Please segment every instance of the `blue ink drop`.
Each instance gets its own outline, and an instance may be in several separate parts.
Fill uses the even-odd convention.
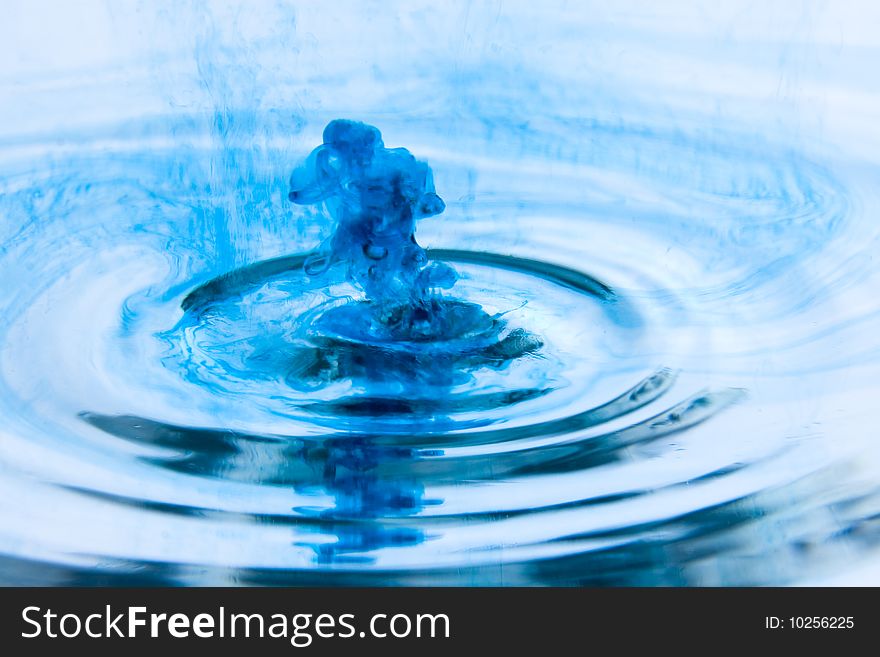
[[[290,200],[299,204],[324,203],[336,223],[334,234],[306,259],[303,269],[312,276],[321,274],[337,263],[345,263],[348,279],[364,291],[368,300],[373,329],[384,330],[391,339],[435,339],[449,321],[460,322],[464,317],[444,317],[448,313],[461,316],[463,306],[444,307],[438,298],[437,290],[452,288],[457,278],[455,271],[446,263],[429,261],[425,251],[415,240],[415,221],[444,212],[445,204],[435,191],[431,169],[404,148],[386,149],[376,127],[348,120],[335,120],[328,124],[323,133],[323,142],[291,176]]]
[[[326,126],[321,143],[291,175],[289,199],[298,204],[323,204],[335,222],[333,234],[304,259],[303,270],[310,277],[328,276],[333,282],[331,271],[344,272],[344,279],[364,292],[364,300],[351,300],[324,310],[301,323],[300,336],[309,347],[288,354],[294,361],[288,381],[294,388],[320,386],[339,379],[369,381],[381,387],[394,382],[412,393],[413,383],[423,393],[428,388],[446,388],[468,380],[470,371],[479,367],[503,367],[514,359],[540,349],[542,342],[522,329],[507,330],[501,315],[489,315],[478,305],[442,293],[454,287],[459,275],[449,264],[431,259],[415,238],[416,221],[443,213],[446,203],[436,194],[431,168],[404,148],[386,149],[378,128],[350,120],[334,120]],[[407,411],[412,399],[386,400],[392,412]],[[352,407],[337,406],[335,411],[354,412]],[[368,413],[382,410],[371,403]]]

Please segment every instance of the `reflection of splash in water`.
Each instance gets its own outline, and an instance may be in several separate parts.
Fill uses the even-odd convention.
[[[740,398],[739,390],[700,395],[621,430],[611,430],[576,441],[566,440],[557,445],[529,447],[527,440],[607,425],[653,402],[669,388],[674,377],[668,372],[659,372],[612,401],[574,416],[512,432],[501,431],[462,435],[458,440],[448,435],[437,448],[436,427],[410,422],[406,441],[379,433],[314,436],[272,436],[174,426],[134,416],[106,416],[90,413],[80,415],[87,423],[129,443],[171,449],[177,456],[148,458],[151,464],[176,472],[263,485],[291,487],[305,502],[291,508],[295,518],[292,544],[315,552],[315,566],[354,567],[358,572],[377,564],[376,549],[416,550],[426,540],[450,541],[444,526],[452,525],[453,543],[456,523],[490,519],[497,513],[476,503],[468,513],[446,512],[443,488],[461,483],[461,477],[486,482],[577,473],[624,460],[629,449],[644,449],[699,424]],[[467,448],[499,442],[498,447],[486,453],[467,454]],[[441,569],[437,581],[460,581],[453,575]],[[501,517],[532,513],[524,508],[502,512]],[[573,500],[562,507],[590,506],[593,502]],[[285,516],[264,519],[287,523]],[[362,572],[369,582],[382,581]],[[308,578],[307,572],[287,577]],[[189,513],[185,508],[166,510]]]
[[[418,480],[418,473],[396,477],[382,476],[390,469],[405,469],[418,454],[413,448],[378,444],[375,437],[365,435],[338,437],[328,436],[318,440],[298,440],[292,437],[247,435],[168,425],[137,417],[83,414],[83,419],[103,431],[135,444],[149,445],[188,453],[185,458],[149,459],[157,466],[192,475],[229,478],[248,483],[290,486],[305,501],[291,510],[302,519],[293,544],[314,551],[317,564],[353,564],[368,565],[373,562],[370,552],[381,548],[419,545],[426,538],[425,529],[400,523],[428,506],[442,504],[442,499],[425,498],[424,483]],[[383,522],[394,517],[397,523]],[[181,508],[168,511],[186,512]]]

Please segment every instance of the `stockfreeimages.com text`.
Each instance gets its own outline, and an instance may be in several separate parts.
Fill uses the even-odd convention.
[[[22,617],[26,628],[20,635],[24,638],[48,637],[53,638],[73,638],[83,636],[94,638],[156,638],[161,637],[186,638],[192,636],[200,638],[287,638],[294,647],[307,647],[317,638],[337,638],[341,639],[361,637],[394,638],[416,637],[423,638],[450,638],[450,618],[445,614],[373,614],[361,627],[354,614],[303,613],[289,614],[230,613],[223,606],[213,613],[199,613],[193,616],[183,613],[152,613],[144,606],[127,607],[124,611],[113,610],[108,604],[102,612],[85,615],[74,613],[61,613],[35,606],[24,607]]]

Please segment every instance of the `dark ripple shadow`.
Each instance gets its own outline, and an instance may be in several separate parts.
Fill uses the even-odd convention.
[[[491,441],[496,449],[476,455],[459,455],[449,452],[456,446],[454,436],[448,441],[438,440],[438,435],[431,435],[431,445],[423,448],[383,444],[368,435],[309,437],[256,436],[249,434],[175,426],[130,416],[106,416],[88,413],[80,414],[83,420],[101,430],[128,441],[143,443],[172,450],[172,455],[140,457],[146,461],[173,471],[207,477],[274,485],[289,485],[298,488],[328,485],[340,467],[377,481],[418,481],[420,485],[496,479],[503,477],[555,474],[587,470],[620,459],[624,450],[670,436],[707,420],[723,409],[743,399],[744,391],[732,389],[698,394],[655,415],[620,429],[594,435],[578,436],[577,431],[586,427],[585,417],[569,419],[566,433],[556,434],[541,430],[524,433],[521,428],[512,430],[508,441]],[[561,434],[560,440],[536,446],[518,442],[525,436],[548,437]],[[234,458],[246,448],[249,458],[240,463]],[[601,423],[594,416],[592,427]]]
[[[453,249],[426,249],[429,260],[458,262],[468,264],[476,264],[526,273],[537,276],[561,286],[596,298],[602,301],[613,302],[618,300],[616,293],[607,285],[583,272],[537,260],[482,252]],[[309,252],[269,259],[239,268],[199,285],[184,297],[181,306],[184,311],[198,314],[204,312],[213,304],[231,297],[241,296],[249,290],[279,276],[302,271],[306,259],[313,254]]]

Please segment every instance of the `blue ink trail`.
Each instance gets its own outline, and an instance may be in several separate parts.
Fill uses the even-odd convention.
[[[395,337],[437,337],[437,328],[443,326],[444,306],[437,296],[437,290],[453,287],[457,273],[446,263],[429,261],[425,251],[415,240],[415,225],[417,220],[443,213],[445,204],[435,191],[431,169],[404,148],[385,149],[379,130],[366,124],[345,120],[335,120],[328,124],[323,133],[324,141],[291,176],[290,200],[299,204],[324,203],[336,222],[335,233],[305,261],[305,271],[310,275],[321,274],[338,261],[347,264],[348,279],[362,288],[368,297],[370,311],[380,326],[394,330]],[[453,306],[460,313],[465,306]]]
[[[302,314],[297,334],[307,346],[287,348],[281,364],[277,363],[276,350],[255,350],[254,368],[285,368],[287,383],[297,389],[320,387],[339,380],[363,381],[368,392],[367,403],[348,399],[332,405],[334,413],[363,413],[381,416],[392,412],[436,414],[438,397],[446,397],[450,386],[468,381],[474,368],[502,368],[515,359],[539,350],[543,342],[522,329],[506,330],[506,323],[499,314],[487,314],[480,305],[440,294],[454,286],[459,274],[447,263],[431,259],[415,238],[416,220],[441,214],[446,206],[435,190],[431,168],[404,148],[387,149],[377,128],[350,120],[334,120],[324,129],[323,142],[291,176],[289,199],[300,205],[323,203],[336,223],[333,234],[304,259],[303,270],[308,277],[321,277],[338,265],[344,268],[344,280],[363,290],[366,298]],[[398,386],[397,398],[377,400],[376,391],[390,382]],[[542,394],[533,389],[525,397]],[[327,285],[337,281],[329,274]]]

